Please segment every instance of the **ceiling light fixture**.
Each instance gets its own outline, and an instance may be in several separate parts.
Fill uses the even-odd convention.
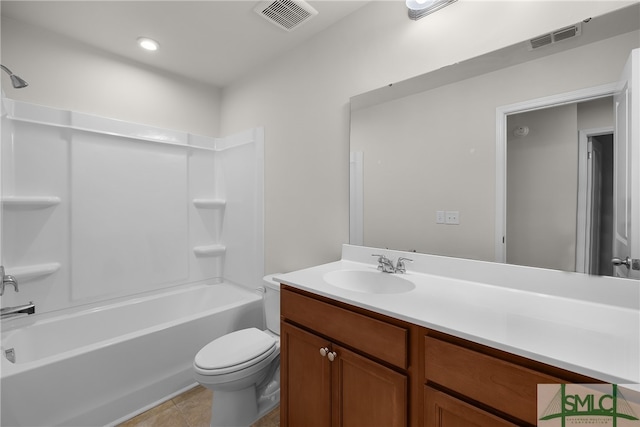
[[[413,20],[417,20],[425,16],[443,8],[453,3],[458,0],[406,0],[406,5],[408,9],[408,14],[409,18]]]
[[[145,37],[139,37],[137,40],[139,46],[144,49],[150,51],[155,51],[159,49],[159,43],[152,39]]]

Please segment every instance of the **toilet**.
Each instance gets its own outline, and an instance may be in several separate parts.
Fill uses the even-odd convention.
[[[196,354],[193,366],[195,379],[202,385],[213,391],[212,415],[211,422],[212,427],[248,426],[275,407],[280,401],[280,284],[272,280],[274,275],[264,276],[265,295],[263,299],[267,330],[252,328],[239,330],[225,335],[209,343]]]

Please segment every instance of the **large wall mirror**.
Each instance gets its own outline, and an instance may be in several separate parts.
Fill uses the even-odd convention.
[[[569,29],[548,44],[536,48],[531,40],[351,98],[351,204],[350,239],[352,244],[588,273],[625,276],[610,268],[615,230],[611,217],[614,207],[615,180],[612,175],[617,83],[632,51],[640,46],[640,4],[635,4],[581,23],[566,23]],[[640,239],[638,215],[630,229]],[[639,194],[631,194],[637,210]],[[584,178],[593,173],[598,179]]]

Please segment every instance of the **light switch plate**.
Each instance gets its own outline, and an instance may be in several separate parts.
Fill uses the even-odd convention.
[[[445,224],[445,211],[436,211],[436,224]]]

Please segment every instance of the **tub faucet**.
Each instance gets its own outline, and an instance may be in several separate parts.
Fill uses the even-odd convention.
[[[28,302],[30,303],[18,306],[11,307],[7,307],[0,309],[0,319],[4,319],[18,316],[24,314],[29,315],[35,313],[35,306],[33,302]]]
[[[5,285],[10,284],[8,285],[13,285],[14,288],[17,293],[19,291],[17,279],[14,276],[10,275],[5,275],[5,271],[3,266],[0,266],[0,295],[1,297],[4,293]]]

